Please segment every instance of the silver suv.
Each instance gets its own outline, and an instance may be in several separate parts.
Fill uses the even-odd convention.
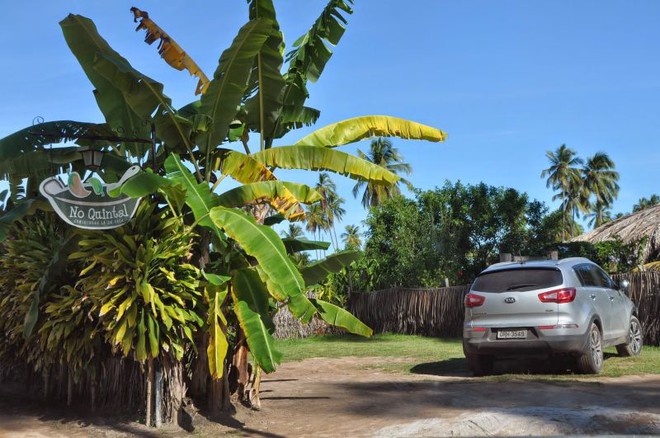
[[[639,355],[642,347],[642,329],[638,319],[636,306],[625,294],[628,284],[624,281],[620,287],[596,264],[585,258],[568,258],[560,260],[498,263],[487,268],[475,280],[465,298],[465,321],[463,331],[463,349],[469,367],[476,376],[491,373],[495,358],[561,353],[575,357],[578,372],[595,374],[603,368],[603,347],[616,346],[618,354],[625,356]]]

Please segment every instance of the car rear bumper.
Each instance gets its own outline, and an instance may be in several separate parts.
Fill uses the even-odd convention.
[[[468,354],[483,354],[503,356],[562,353],[580,353],[584,351],[588,341],[587,334],[561,334],[557,333],[547,334],[544,330],[529,328],[527,338],[523,339],[497,339],[497,332],[490,329],[486,332],[476,335],[468,331],[464,332],[463,343],[464,352]]]

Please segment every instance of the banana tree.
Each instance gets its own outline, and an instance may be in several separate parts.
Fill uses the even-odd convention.
[[[256,370],[273,371],[280,359],[272,340],[272,313],[280,307],[287,306],[295,316],[306,322],[314,315],[359,334],[370,335],[370,330],[342,309],[320,300],[310,300],[305,293],[309,284],[289,258],[284,243],[266,224],[268,215],[276,212],[291,221],[304,219],[302,205],[320,201],[319,194],[307,186],[278,180],[274,173],[278,168],[332,171],[352,178],[387,185],[396,184],[398,175],[335,148],[375,135],[441,141],[446,137],[442,131],[415,122],[383,116],[361,117],[333,124],[293,145],[274,146],[273,142],[291,130],[315,123],[320,111],[305,106],[308,80],[317,81],[331,55],[328,45],[336,45],[343,35],[346,16],[351,13],[351,1],[331,0],[308,32],[294,43],[294,50],[283,58],[283,39],[271,0],[249,0],[249,20],[239,30],[230,47],[222,53],[216,71],[210,80],[176,43],[143,12],[133,8],[134,17],[147,32],[147,42],[161,41],[161,53],[170,66],[185,68],[198,77],[199,99],[178,109],[164,93],[164,86],[136,70],[101,37],[91,19],[71,14],[60,23],[68,45],[94,87],[96,101],[107,122],[95,125],[67,121],[64,128],[41,123],[0,141],[0,157],[7,156],[18,163],[25,156],[40,157],[41,168],[75,169],[81,166],[77,151],[82,147],[102,148],[110,159],[104,170],[108,179],[115,178],[135,162],[151,169],[133,178],[117,191],[138,197],[161,192],[179,218],[199,236],[190,263],[201,273],[199,288],[204,304],[193,319],[200,324],[196,341],[198,358],[206,360],[208,373],[216,380],[227,379],[229,367],[237,371],[240,398],[254,399],[259,383],[248,372],[248,352],[253,358]],[[117,343],[121,352],[139,361],[154,359],[174,345],[193,351],[188,332],[165,344],[145,344],[159,325],[149,326],[149,313],[136,313],[129,304],[116,309],[115,323],[104,325],[108,342]],[[101,318],[116,306],[117,300],[137,295],[150,305],[152,313],[163,319],[150,288],[141,282],[116,300],[101,305]],[[13,166],[5,175],[13,181],[40,176],[27,165],[20,174]],[[225,384],[211,386],[215,401],[228,398]],[[220,185],[227,175],[242,185],[223,192]],[[258,148],[251,152],[250,133],[258,133]],[[0,219],[8,223],[24,211],[24,207]],[[76,143],[70,146],[53,148],[49,145],[61,140]],[[327,271],[345,265],[335,263],[319,269]],[[175,359],[183,358],[177,346]],[[185,327],[195,327],[185,318]],[[130,317],[131,324],[118,321]],[[93,285],[92,276],[85,285]],[[181,322],[173,318],[173,326]]]

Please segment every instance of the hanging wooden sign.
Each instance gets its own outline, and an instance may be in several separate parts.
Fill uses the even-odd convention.
[[[116,228],[125,224],[133,217],[141,198],[132,198],[123,194],[113,197],[109,193],[122,185],[131,177],[140,172],[140,166],[132,166],[124,174],[117,183],[106,184],[99,179],[93,178],[88,182],[83,183],[77,171],[69,174],[69,180],[67,185],[63,184],[58,176],[49,177],[41,183],[39,189],[41,193],[49,202],[59,216],[67,223],[78,228],[99,230]]]

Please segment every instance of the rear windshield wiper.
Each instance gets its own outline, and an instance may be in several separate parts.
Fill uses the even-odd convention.
[[[538,285],[536,284],[514,284],[516,285],[509,286],[506,290],[508,291],[525,288],[530,287],[534,287]]]

